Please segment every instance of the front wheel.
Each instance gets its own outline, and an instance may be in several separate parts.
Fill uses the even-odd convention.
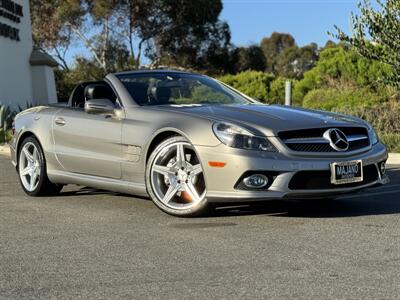
[[[38,141],[33,137],[28,137],[23,141],[18,154],[18,172],[21,185],[26,194],[33,196],[55,195],[61,191],[63,185],[58,185],[53,183],[48,179],[46,169],[46,161],[41,147]]]
[[[163,211],[174,216],[187,217],[197,216],[206,212],[209,207],[206,197],[206,188],[203,170],[202,166],[193,146],[184,137],[173,137],[164,141],[154,150],[149,159],[146,170],[146,184],[148,192],[155,204]]]

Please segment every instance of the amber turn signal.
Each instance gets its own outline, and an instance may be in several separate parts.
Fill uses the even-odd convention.
[[[210,167],[214,167],[221,168],[225,166],[227,164],[223,162],[213,161],[209,161],[208,163]]]

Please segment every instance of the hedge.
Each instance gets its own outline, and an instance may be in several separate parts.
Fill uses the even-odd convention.
[[[219,80],[231,86],[249,96],[256,99],[266,102],[268,89],[270,83],[274,78],[274,76],[260,71],[246,71],[240,73],[236,75],[226,75],[219,78]]]
[[[328,110],[327,111],[350,107],[352,108],[357,107],[372,107],[386,102],[390,100],[389,96],[382,88],[382,92],[373,92],[367,88],[350,89],[324,88],[313,90],[307,93],[303,100],[303,106],[309,108]]]
[[[12,138],[12,134],[11,130],[4,131],[3,129],[0,129],[0,144],[3,144],[9,142]]]
[[[389,101],[391,102],[384,103],[370,107],[351,107],[349,106],[336,109],[334,111],[342,113],[359,117],[363,119],[372,124],[377,132],[380,139],[388,148],[389,152],[400,152],[400,103],[396,101]]]

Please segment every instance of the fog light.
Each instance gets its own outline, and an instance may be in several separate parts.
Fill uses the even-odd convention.
[[[384,162],[383,161],[380,165],[380,171],[382,175],[386,173],[386,163]]]
[[[243,181],[244,185],[249,188],[255,188],[257,189],[265,187],[268,183],[269,181],[268,177],[262,174],[255,174],[243,179]]]

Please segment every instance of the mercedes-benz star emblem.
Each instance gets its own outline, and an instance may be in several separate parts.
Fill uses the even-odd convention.
[[[323,136],[328,142],[329,140],[330,145],[334,150],[339,151],[347,151],[349,148],[349,143],[347,138],[345,134],[340,130],[336,128],[332,128],[324,132]]]

